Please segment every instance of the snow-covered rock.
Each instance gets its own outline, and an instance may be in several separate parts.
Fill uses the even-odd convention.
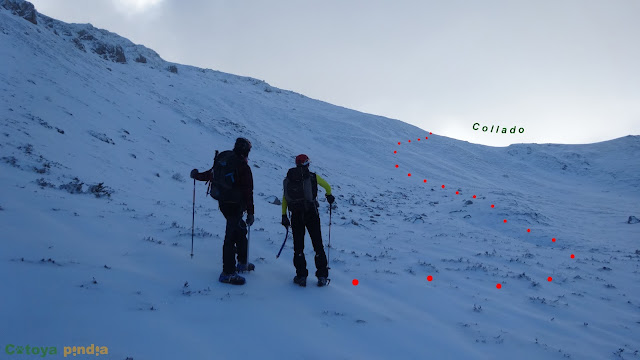
[[[640,136],[630,136],[591,145],[519,144],[503,148],[482,146],[443,137],[400,121],[349,110],[270,86],[261,80],[166,62],[154,51],[89,24],[67,24],[30,10],[24,1],[2,0],[0,8],[0,274],[2,285],[0,338],[19,346],[107,345],[111,359],[253,358],[258,359],[342,358],[365,359],[476,359],[610,358],[638,352],[637,302],[640,228],[622,223],[640,204]],[[230,149],[238,136],[248,137],[254,145],[249,159],[254,177],[256,216],[250,242],[250,261],[259,265],[241,289],[218,283],[225,221],[203,183],[189,179],[191,169],[211,169],[214,151]],[[320,214],[323,239],[330,262],[330,287],[293,287],[292,242],[290,233],[279,260],[275,258],[286,235],[276,197],[264,194],[282,194],[282,180],[300,152],[310,156],[312,169],[330,183],[336,200],[331,212],[320,188]],[[305,253],[311,278],[315,270],[313,246],[307,238]]]

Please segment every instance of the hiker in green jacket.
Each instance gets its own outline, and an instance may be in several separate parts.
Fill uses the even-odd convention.
[[[293,262],[296,269],[296,275],[293,280],[295,284],[305,287],[308,274],[307,265],[304,253],[305,226],[309,233],[315,253],[316,276],[318,279],[317,286],[324,286],[328,284],[328,276],[327,259],[322,242],[321,227],[318,209],[319,205],[317,200],[318,184],[326,190],[326,198],[330,205],[335,201],[330,185],[318,175],[309,171],[310,160],[306,154],[300,154],[295,159],[296,167],[289,170],[283,184],[284,192],[282,206],[282,225],[287,227],[291,225],[294,245],[294,257]],[[287,208],[291,213],[291,221],[286,214]]]

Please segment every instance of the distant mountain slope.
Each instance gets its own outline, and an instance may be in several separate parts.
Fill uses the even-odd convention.
[[[268,85],[264,81],[164,61],[157,53],[112,33],[83,24],[67,24],[38,13],[27,1],[0,0],[0,275],[5,293],[0,312],[5,325],[0,332],[0,345],[57,346],[60,355],[64,346],[108,346],[112,358],[154,359],[251,357],[264,359],[515,358],[635,358],[639,349],[640,225],[627,222],[630,216],[640,217],[640,136],[630,136],[601,143],[580,145],[520,144],[498,149],[450,139],[395,120],[342,108]],[[258,266],[245,287],[233,288],[215,282],[221,267],[222,217],[200,182],[196,189],[195,258],[190,261],[193,182],[187,177],[191,168],[209,169],[215,149],[228,150],[239,135],[254,142],[250,160],[255,181],[256,222],[252,230],[250,258]],[[309,154],[313,169],[329,181],[337,198],[331,231],[331,285],[324,289],[292,287],[291,238],[279,260],[274,258],[285,236],[276,199],[282,197],[282,179],[298,153]],[[328,207],[320,195],[325,245],[328,240]],[[309,272],[314,273],[313,252],[307,241]]]

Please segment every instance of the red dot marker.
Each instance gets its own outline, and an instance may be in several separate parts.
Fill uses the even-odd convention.
[[[572,259],[576,257],[575,256],[574,254],[570,254],[572,255],[570,256]]]
[[[409,178],[411,175],[411,173],[408,173]]]
[[[396,164],[395,167],[398,168],[400,166]]]
[[[529,229],[527,229],[527,232],[531,232],[531,230]]]
[[[428,134],[432,134],[432,132],[431,132]]]
[[[398,142],[398,145],[401,145],[401,142]]]
[[[507,219],[504,219],[504,223],[507,223]]]
[[[397,154],[397,151],[394,151],[394,154]]]
[[[456,191],[456,195],[460,194],[459,193],[459,191]]]
[[[428,180],[424,179],[424,183],[427,183],[427,181]]]
[[[473,195],[474,200],[476,197],[476,195]]]
[[[442,185],[443,190],[445,187],[445,185]]]
[[[419,138],[416,140],[421,141],[421,139]]]
[[[408,140],[409,144],[411,141],[412,140]]]
[[[492,204],[491,207],[492,208],[494,208],[496,206]]]
[[[359,284],[359,281],[356,279],[353,279],[352,283],[355,287],[356,286]]]
[[[425,137],[425,140],[429,138],[427,137]]]
[[[550,283],[552,281],[552,277],[548,277],[547,281],[548,280]]]
[[[496,286],[497,289],[501,289],[502,286],[499,282]]]
[[[552,238],[552,242],[556,242],[556,238]]]
[[[433,278],[430,274],[428,277],[427,275],[427,280],[430,281],[434,280],[433,279]]]

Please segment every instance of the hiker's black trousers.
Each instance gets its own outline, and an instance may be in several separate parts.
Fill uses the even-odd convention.
[[[294,257],[293,262],[296,269],[296,275],[307,277],[308,273],[306,260],[304,254],[304,248],[305,226],[309,233],[315,253],[316,277],[328,277],[327,260],[322,242],[320,218],[316,208],[312,208],[307,211],[292,212],[291,217],[291,224],[294,246]]]
[[[228,274],[236,272],[236,266],[235,255],[237,249],[237,260],[241,263],[247,263],[247,248],[248,244],[247,237],[247,226],[243,218],[243,210],[240,205],[226,204],[221,204],[220,209],[226,220],[226,228],[223,249],[223,271]]]

